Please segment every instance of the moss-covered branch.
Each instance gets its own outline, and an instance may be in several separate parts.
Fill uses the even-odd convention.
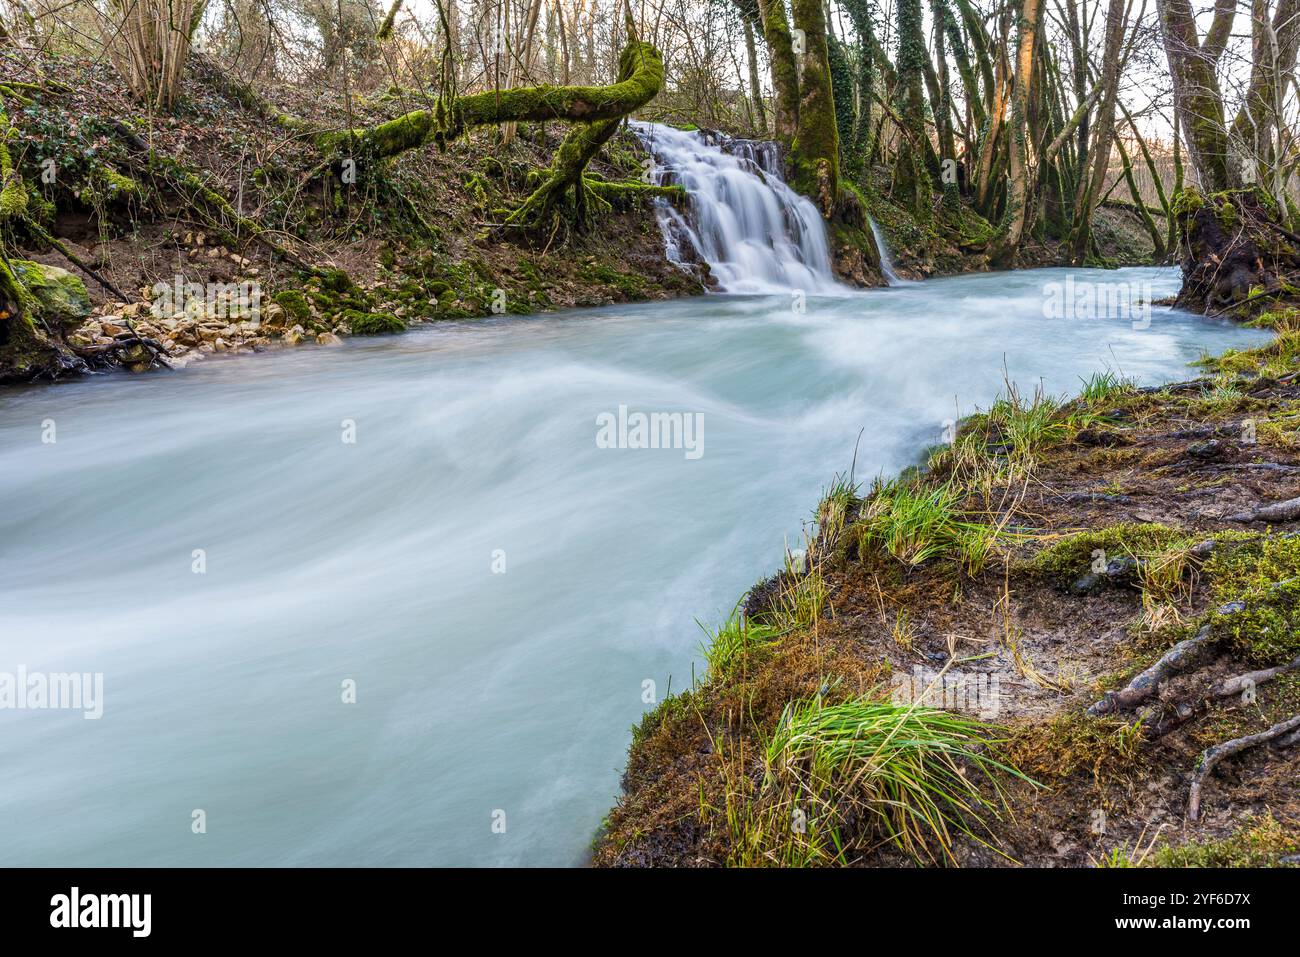
[[[442,144],[475,127],[518,121],[560,120],[592,124],[619,120],[652,100],[663,85],[664,68],[661,54],[652,44],[634,39],[627,44],[620,57],[620,81],[606,86],[536,86],[459,96],[432,109],[414,111],[372,127],[330,132],[321,136],[320,145],[327,149],[347,148],[367,157],[382,159],[432,143]]]

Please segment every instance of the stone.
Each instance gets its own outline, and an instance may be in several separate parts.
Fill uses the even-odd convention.
[[[43,324],[51,329],[58,327],[71,331],[85,322],[92,314],[91,304],[83,282],[65,269],[24,260],[14,259],[9,262],[13,273],[31,297],[31,319],[38,325]]]

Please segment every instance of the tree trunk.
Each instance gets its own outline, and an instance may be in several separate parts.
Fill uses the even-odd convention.
[[[790,31],[783,0],[758,0],[764,36],[768,47],[772,84],[774,93],[773,130],[776,139],[788,147],[797,135],[800,100],[799,78]]]
[[[924,121],[925,113],[924,71],[928,58],[922,32],[921,0],[897,0],[897,15],[899,46],[897,58],[897,105],[899,117],[903,125],[896,155],[893,174],[893,192],[895,200],[921,220],[928,221],[930,217],[931,189],[924,164],[923,141],[928,142]]]
[[[1012,94],[1008,144],[1009,158],[1008,200],[1004,214],[1001,237],[990,257],[991,261],[1000,265],[1010,264],[1015,259],[1028,217],[1028,128],[1027,117],[1033,73],[1033,52],[1037,36],[1042,0],[1024,0],[1019,25],[1017,62]]]
[[[765,109],[758,67],[755,36],[752,23],[749,18],[742,15],[742,19],[746,51],[750,90],[755,117],[755,131],[761,137],[766,135],[766,126]]]
[[[1235,184],[1238,178],[1228,163],[1228,138],[1224,115],[1224,105],[1217,78],[1216,69],[1235,14],[1236,0],[1217,0],[1215,18],[1204,44],[1199,44],[1195,16],[1189,0],[1156,0],[1163,40],[1173,85],[1175,104],[1187,149],[1187,158],[1199,186],[1207,192],[1223,190]]]
[[[839,143],[828,51],[827,25],[823,0],[793,0],[793,14],[795,27],[803,32],[804,42],[796,139],[793,146],[797,188],[814,199],[824,216],[829,218],[834,210],[839,188]]]
[[[1092,174],[1085,168],[1080,169],[1080,192],[1075,205],[1072,238],[1072,262],[1081,264],[1086,256],[1090,238],[1090,224],[1092,213],[1105,182],[1115,130],[1116,104],[1121,67],[1120,54],[1124,35],[1126,0],[1111,0],[1108,8],[1100,81],[1102,90],[1096,128],[1096,141],[1092,153]]]

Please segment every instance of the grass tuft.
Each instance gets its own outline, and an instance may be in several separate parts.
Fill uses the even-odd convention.
[[[855,525],[860,555],[864,557],[884,552],[906,565],[916,566],[933,559],[953,560],[973,576],[986,565],[1001,530],[999,525],[970,520],[959,510],[963,496],[949,484],[928,488],[899,480],[884,482],[877,480],[861,510],[861,517]]]
[[[987,818],[1000,817],[1005,805],[997,776],[1007,774],[1023,778],[1019,772],[993,758],[989,749],[998,742],[992,728],[975,719],[939,710],[887,703],[874,696],[866,696],[828,705],[821,698],[788,704],[765,752],[768,783],[780,783],[797,801],[809,803],[808,818],[821,821],[821,837],[840,848],[848,838],[844,822],[852,821],[860,839],[888,842],[918,862],[952,861],[954,836],[961,833],[987,846]]]

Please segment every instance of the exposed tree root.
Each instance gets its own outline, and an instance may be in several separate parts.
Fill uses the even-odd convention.
[[[1242,695],[1248,690],[1268,682],[1281,675],[1300,668],[1300,656],[1286,664],[1262,669],[1224,679],[1213,686],[1203,698],[1194,702],[1181,702],[1175,705],[1171,715],[1161,718],[1161,711],[1154,710],[1144,721],[1148,737],[1155,739],[1167,734],[1208,710],[1217,701]]]
[[[1203,196],[1194,189],[1186,189],[1175,198],[1173,205],[1186,253],[1182,264],[1183,284],[1177,299],[1177,305],[1202,311],[1225,311],[1257,298],[1268,297],[1285,287],[1300,268],[1300,243],[1279,225],[1280,213],[1274,201],[1261,189],[1250,187]]]
[[[1208,777],[1223,760],[1256,746],[1283,737],[1300,728],[1300,715],[1296,715],[1271,727],[1267,730],[1227,741],[1205,750],[1192,777],[1186,818],[1193,823],[1199,820],[1203,785]]]
[[[1133,708],[1155,695],[1162,683],[1207,661],[1214,651],[1217,643],[1209,625],[1205,625],[1193,637],[1178,643],[1154,664],[1139,674],[1122,690],[1109,692],[1087,710],[1087,715],[1094,717],[1100,717]]]
[[[113,364],[131,367],[160,365],[171,368],[166,359],[170,354],[160,342],[153,338],[142,336],[135,330],[133,323],[128,320],[127,325],[131,332],[118,335],[113,342],[105,344],[71,348],[73,353],[83,360],[92,368],[105,368]]]
[[[1229,517],[1230,521],[1246,523],[1259,521],[1274,522],[1288,522],[1300,519],[1300,498],[1294,498],[1289,500],[1256,507],[1252,510],[1235,514]]]
[[[70,262],[88,275],[107,291],[111,293],[121,302],[133,302],[132,298],[125,294],[72,251],[69,247],[38,224],[29,219],[24,219],[24,226],[38,239],[55,249]]]

